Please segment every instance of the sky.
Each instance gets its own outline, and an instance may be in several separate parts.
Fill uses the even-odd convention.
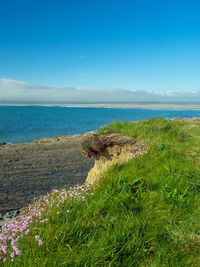
[[[188,92],[200,92],[200,1],[172,0],[165,1],[149,0],[21,0],[0,0],[0,100],[8,100],[5,95],[5,88],[11,96],[15,98],[13,86],[13,80],[19,89],[19,83],[23,84],[20,92],[27,89],[23,85],[26,83],[29,94],[33,88],[55,88],[52,90],[59,92],[60,88],[71,88],[82,89],[81,94],[90,90],[95,90],[105,92],[116,92],[143,91],[161,95],[165,92],[179,92],[188,96]],[[81,96],[77,94],[77,102]],[[43,94],[43,90],[37,92]]]

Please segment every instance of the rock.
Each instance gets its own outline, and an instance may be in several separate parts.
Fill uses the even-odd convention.
[[[3,146],[7,144],[4,142],[0,142],[0,146]]]
[[[14,210],[13,212],[12,210],[13,216],[13,217],[17,217],[20,213],[20,211],[18,210]]]
[[[4,221],[6,219],[11,219],[13,217],[11,213],[12,212],[7,212],[3,217]]]
[[[10,211],[5,214],[4,215],[0,214],[0,231],[2,227],[2,226],[16,220],[16,218],[20,215],[20,211],[18,210],[13,210],[11,211]]]
[[[47,143],[38,143],[34,142],[23,144],[7,145],[4,147],[0,147],[0,214],[4,215],[9,211],[18,210],[23,207],[25,207],[40,195],[45,195],[54,188],[57,189],[64,185],[68,185],[68,187],[84,183],[87,175],[86,173],[80,173],[77,177],[73,174],[83,170],[87,170],[91,168],[91,163],[93,167],[94,161],[91,157],[91,159],[83,157],[80,142],[81,135],[76,135],[74,136],[66,136],[54,138],[53,139],[49,138]]]
[[[14,211],[10,211],[6,213],[3,217],[3,220],[8,219],[10,219],[16,217],[20,214],[20,211],[18,210],[12,210]]]

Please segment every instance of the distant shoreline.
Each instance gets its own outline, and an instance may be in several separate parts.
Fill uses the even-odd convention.
[[[146,109],[186,109],[190,110],[194,109],[195,110],[199,109],[200,111],[200,104],[198,105],[197,103],[196,105],[192,104],[116,104],[111,103],[111,104],[76,104],[59,104],[53,103],[55,104],[0,104],[0,106],[47,106],[69,107],[82,107],[101,108],[127,108]]]

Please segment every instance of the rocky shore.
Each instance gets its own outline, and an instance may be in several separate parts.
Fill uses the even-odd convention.
[[[52,189],[62,186],[70,187],[77,184],[83,184],[89,171],[94,165],[94,159],[83,157],[80,142],[81,135],[74,135],[72,136],[66,136],[36,140],[30,143],[20,144],[14,144],[8,145],[2,144],[0,147],[0,225],[9,220],[19,215],[20,209],[31,203],[33,199],[45,194]]]
[[[91,182],[94,177],[98,177],[103,170],[119,160],[126,160],[139,154],[143,154],[146,148],[141,146],[136,140],[114,134],[109,136],[101,137],[95,133],[89,134],[83,135],[64,136],[52,138],[46,138],[35,140],[31,143],[6,145],[4,142],[0,142],[0,227],[5,223],[15,218],[20,215],[20,210],[28,205],[33,199],[45,194],[49,191],[64,186],[68,188],[77,184],[83,184],[88,176],[87,181]],[[184,121],[191,123],[200,123],[200,118],[174,118],[170,120]],[[83,146],[84,139],[88,145],[85,149],[81,147],[80,142]],[[84,157],[82,153],[86,155]]]

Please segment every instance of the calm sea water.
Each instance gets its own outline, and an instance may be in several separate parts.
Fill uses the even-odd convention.
[[[109,108],[89,108],[85,107],[83,108],[63,107],[31,106],[0,106],[0,142],[3,141],[7,143],[14,143],[18,142],[22,143],[45,137],[51,137],[84,133],[85,132],[95,130],[111,121],[118,120],[122,121],[125,120],[134,121],[146,119],[153,117],[171,118],[176,117],[200,117],[200,110],[169,110],[147,109],[131,109]]]

